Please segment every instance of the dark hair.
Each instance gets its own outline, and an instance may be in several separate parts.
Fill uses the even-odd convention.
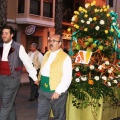
[[[36,50],[38,46],[37,43],[31,43],[32,46],[36,47]]]
[[[9,29],[10,30],[10,34],[14,34],[14,30],[13,27],[9,26],[5,26],[2,28],[2,32],[4,29]]]

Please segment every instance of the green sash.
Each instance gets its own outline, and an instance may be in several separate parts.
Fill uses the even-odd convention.
[[[41,75],[40,85],[40,89],[45,92],[54,92],[56,90],[50,90],[49,79],[49,77],[43,76]]]

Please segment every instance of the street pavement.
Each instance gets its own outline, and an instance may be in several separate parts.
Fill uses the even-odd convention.
[[[21,83],[18,93],[16,97],[15,103],[16,103],[17,119],[18,120],[35,120],[37,112],[37,103],[38,103],[37,99],[34,101],[27,101],[29,100],[30,92],[30,87],[29,82],[28,75],[27,73],[23,73],[21,77]],[[49,120],[53,120],[51,117]],[[1,100],[0,102],[0,107],[1,105]]]

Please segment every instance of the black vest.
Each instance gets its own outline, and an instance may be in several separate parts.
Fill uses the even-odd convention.
[[[11,74],[10,76],[13,78],[17,77],[17,76],[21,75],[22,71],[22,69],[23,65],[21,59],[20,61],[19,54],[20,44],[14,41],[13,41],[11,45],[11,46],[10,50],[8,54],[8,60],[10,68]],[[3,43],[1,43],[0,46],[0,61],[1,61],[3,50]]]

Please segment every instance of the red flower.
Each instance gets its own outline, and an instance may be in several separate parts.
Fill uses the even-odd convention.
[[[78,72],[75,74],[77,78],[78,77],[82,75],[80,74],[82,73]]]

